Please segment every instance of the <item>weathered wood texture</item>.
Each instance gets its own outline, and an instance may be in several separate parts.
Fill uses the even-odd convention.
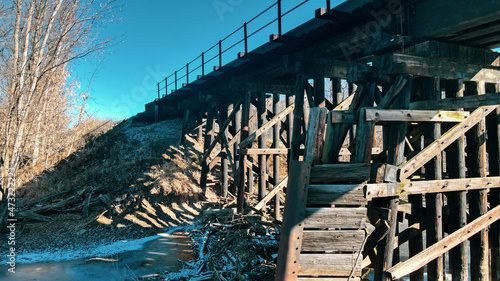
[[[407,178],[426,163],[447,147],[454,142],[461,136],[482,120],[498,106],[494,105],[492,106],[485,106],[477,109],[465,120],[455,126],[440,137],[411,159],[400,166],[401,171],[400,178],[402,180]]]
[[[308,230],[304,230],[303,234],[302,249],[302,253],[307,252],[321,252],[328,251],[333,252],[359,252],[365,236],[365,232],[362,230],[336,230],[330,231]]]
[[[398,264],[390,269],[388,271],[393,280],[398,279],[424,266],[437,257],[444,254],[452,248],[465,241],[474,235],[487,227],[496,221],[500,219],[500,206],[498,206],[483,215],[457,231],[449,235],[433,245],[406,261]]]
[[[309,187],[308,198],[307,202],[308,206],[319,205],[325,205],[360,206],[366,204],[366,200],[364,197],[364,191],[362,185],[315,185],[311,184]]]
[[[308,216],[304,211],[306,204],[310,168],[311,164],[307,162],[292,161],[290,168],[290,177],[287,188],[285,208],[283,218],[283,224],[280,237],[280,245],[278,255],[278,260],[276,266],[276,271],[275,280],[296,280],[299,272],[299,262],[302,240],[302,233],[304,225],[304,218]]]
[[[420,181],[407,181],[396,183],[390,183],[368,184],[365,185],[367,198],[369,199],[377,197],[384,197],[398,195],[406,195],[458,191],[474,190],[488,188],[500,188],[500,177],[486,177],[484,178],[473,178],[455,179]]]
[[[356,255],[350,254],[302,254],[300,257],[299,274],[302,276],[350,276],[353,267],[358,269],[353,273],[355,277],[361,275],[361,261],[360,259],[356,265]]]
[[[333,164],[317,165],[312,168],[311,173],[311,178],[310,183],[313,184],[320,183],[324,184],[355,183],[361,183],[365,181],[370,179],[371,168],[371,164],[361,163],[347,163],[345,164]]]
[[[367,212],[366,208],[359,207],[361,208],[306,208],[306,217],[304,221],[304,227],[308,229],[330,228],[343,229],[363,229],[366,225],[366,212]]]

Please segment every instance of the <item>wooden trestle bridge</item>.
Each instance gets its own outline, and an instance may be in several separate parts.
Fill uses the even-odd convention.
[[[248,50],[248,22],[236,31],[245,34],[238,43],[244,51],[229,63],[222,65],[222,57],[230,49],[223,50],[223,40],[208,51],[220,51],[208,60],[206,51],[196,59],[202,63],[195,69],[193,61],[158,84],[158,99],[146,105],[146,111],[136,116],[135,120],[153,122],[184,115],[184,133],[197,133],[199,139],[204,138],[201,185],[205,189],[210,175],[220,181],[222,197],[229,191],[237,195],[238,211],[259,210],[271,202],[275,217],[283,222],[275,280],[361,280],[369,268],[374,280],[394,279],[431,280],[500,280],[499,222],[500,212],[500,56],[490,49],[500,46],[500,0],[430,0],[350,0],[335,8],[328,6],[317,10],[313,19],[282,35],[281,22],[286,19],[279,0],[268,9],[278,9],[278,18],[271,23],[278,26],[278,34],[270,35],[270,41],[251,51]],[[260,203],[250,207],[246,201],[249,193],[256,193]],[[280,175],[280,162],[288,164],[288,175]],[[220,59],[212,72],[205,73],[205,68]],[[202,73],[193,82],[188,79],[197,71]],[[176,84],[186,81],[179,89]],[[286,197],[282,209],[283,193]]]

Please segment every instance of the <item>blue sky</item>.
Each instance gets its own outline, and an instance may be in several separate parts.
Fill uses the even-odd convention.
[[[156,91],[157,87],[156,83],[180,68],[225,37],[259,13],[271,5],[275,1],[263,0],[152,0],[145,1],[131,0],[124,2],[124,10],[120,15],[122,21],[107,25],[102,35],[107,36],[125,35],[123,42],[107,50],[108,54],[100,61],[90,59],[75,66],[74,71],[81,84],[81,91],[86,89],[93,74],[97,70],[89,89],[90,96],[88,112],[102,118],[121,119],[129,117],[144,110],[144,104],[153,100],[157,97]],[[311,0],[300,8],[283,18],[283,33],[314,17],[314,11],[318,8],[326,6],[326,0]],[[248,40],[250,51],[267,40],[270,34],[277,33],[277,24],[275,23]],[[248,25],[248,32],[251,33],[276,17],[278,10],[274,7],[258,19]],[[238,52],[244,51],[243,45],[239,45],[223,55],[225,64],[236,58]],[[282,9],[284,13],[304,0],[283,0]],[[243,37],[243,30],[224,43],[227,47]],[[342,2],[342,0],[332,0],[332,7]],[[191,82],[196,76],[196,72],[190,75]],[[217,54],[213,52],[207,54],[207,58]],[[212,63],[219,63],[216,59]]]
[[[88,88],[90,77],[95,73],[89,91],[91,97],[88,103],[88,112],[98,117],[117,120],[130,117],[144,110],[144,105],[157,97],[157,83],[175,71],[182,68],[190,61],[228,35],[275,2],[275,0],[122,0],[125,9],[118,15],[122,20],[106,26],[102,36],[123,36],[123,42],[107,50],[107,55],[100,61],[89,59],[74,66],[74,72],[81,85],[80,92]],[[321,7],[326,7],[326,0],[309,0],[306,4],[283,18],[283,33],[314,17],[315,10]],[[248,40],[250,51],[268,40],[270,34],[277,33],[277,24],[274,23]],[[249,34],[277,17],[277,9],[274,7],[247,26]],[[236,59],[238,52],[244,51],[244,46],[240,44],[223,55],[223,64]],[[303,1],[303,0],[282,0],[282,8],[283,14]],[[223,44],[223,49],[244,37],[241,30]],[[207,59],[217,54],[218,48],[214,48],[211,52],[207,53]],[[344,0],[331,0],[332,8],[340,4]],[[216,59],[206,68],[208,73],[219,60]],[[193,64],[191,69],[201,64],[201,59]],[[198,73],[192,73],[189,81],[194,79]],[[178,76],[186,74],[184,69]]]

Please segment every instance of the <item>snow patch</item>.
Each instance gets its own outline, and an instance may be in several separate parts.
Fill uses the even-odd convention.
[[[74,260],[95,257],[107,257],[113,255],[130,251],[136,251],[142,249],[145,243],[164,237],[168,236],[175,232],[182,230],[181,226],[169,230],[168,232],[159,234],[152,236],[139,239],[123,240],[104,245],[98,245],[94,248],[88,246],[82,249],[67,249],[49,250],[42,252],[31,252],[18,254],[16,258],[16,263],[23,264],[30,264],[40,262],[53,262]]]

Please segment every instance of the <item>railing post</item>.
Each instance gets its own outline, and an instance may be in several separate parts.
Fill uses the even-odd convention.
[[[177,71],[175,71],[175,90],[177,90],[178,89],[177,84]]]
[[[219,40],[219,70],[222,66],[222,42],[223,41]]]
[[[165,77],[165,96],[168,95],[168,83],[167,80],[168,82],[168,77]]]
[[[189,63],[187,63],[186,66],[186,81],[188,85],[189,83]]]
[[[204,56],[205,54],[203,51],[201,55],[202,63],[202,76],[206,75],[205,74],[205,60]]]
[[[281,22],[282,15],[281,4],[281,0],[278,0],[277,4],[278,10],[278,34],[281,38],[282,32],[282,20]]]
[[[248,43],[247,28],[247,22],[245,22],[244,25],[244,40],[245,50],[245,54],[249,53],[248,52]]]
[[[158,90],[157,89],[158,101],[160,98],[160,83],[157,83],[157,88]]]

